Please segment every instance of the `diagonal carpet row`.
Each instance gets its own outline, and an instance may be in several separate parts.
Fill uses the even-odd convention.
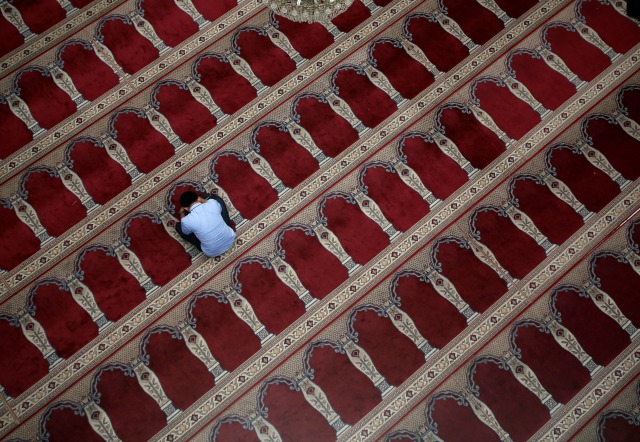
[[[20,279],[20,275],[19,274],[18,279]],[[92,228],[93,229],[95,226],[92,227]]]
[[[478,427],[463,416],[477,416],[485,431],[487,425],[499,434],[510,434],[513,440],[542,440],[541,436],[533,436],[534,432],[550,418],[552,423],[566,412],[573,412],[576,399],[615,372],[616,381],[634,376],[638,366],[625,361],[628,356],[635,362],[637,329],[615,306],[607,294],[613,294],[619,302],[629,302],[621,290],[604,292],[592,283],[589,268],[601,267],[600,273],[633,271],[630,262],[605,263],[603,256],[628,248],[628,233],[637,230],[637,218],[613,234],[605,234],[585,249],[572,251],[580,256],[577,267],[564,253],[545,263],[543,271],[532,280],[528,278],[512,290],[513,295],[497,310],[459,344],[474,347],[488,326],[501,331],[475,352],[466,351],[461,362],[456,351],[447,354],[419,376],[414,376],[410,387],[398,392],[396,402],[393,397],[357,432],[353,431],[350,440],[365,440],[380,437],[383,429],[390,441],[404,433],[428,438],[434,434],[446,440],[465,440],[463,430],[453,431],[457,427]],[[484,378],[484,386],[473,380],[476,372],[472,365],[495,364],[502,370],[507,369],[505,381],[490,383]],[[615,390],[608,380],[595,401],[582,410],[588,410],[599,401],[606,401]],[[524,311],[514,318],[508,314],[518,302],[524,303]],[[400,423],[390,428],[380,426],[383,421],[394,421],[394,416],[401,418]],[[584,239],[592,236],[589,228],[574,244],[584,244]],[[602,369],[610,364],[615,367],[624,360],[622,371]],[[503,313],[508,315],[502,328],[491,324],[501,320]],[[600,219],[597,224],[610,232],[606,219]],[[633,316],[638,309],[627,305],[626,312]],[[633,277],[627,287],[634,287]],[[486,412],[487,404],[494,414]],[[598,328],[589,326],[598,322]]]
[[[401,358],[395,357],[389,357],[381,359],[387,363],[394,363],[394,360],[396,365],[399,363],[401,364],[406,363],[406,360]],[[627,200],[618,207],[622,208],[623,207],[627,207],[627,214],[628,212],[628,207],[634,205],[633,201],[635,200],[635,196],[628,200]],[[390,345],[382,346],[384,349],[384,351],[388,353],[388,352],[392,351],[391,348],[394,348],[400,345],[398,342],[395,342],[394,345]],[[572,251],[567,255],[565,250],[565,255],[564,259],[559,262],[569,263],[571,262],[566,259],[570,256],[571,256],[576,253],[574,249],[568,249]],[[608,222],[608,221],[604,219],[600,219],[600,228],[607,226]],[[558,269],[557,265],[551,265],[551,274],[554,274]],[[541,277],[540,281],[544,281],[548,280],[549,276],[547,276],[543,274]],[[384,340],[383,337],[380,336],[379,335],[375,341],[379,343]],[[417,313],[418,315],[420,314],[413,311],[412,311],[410,316],[415,319]],[[396,367],[396,374],[398,374],[398,371],[402,372],[401,368]],[[496,318],[494,316],[490,323],[489,324],[493,323]],[[590,232],[587,237],[587,238],[592,237],[592,233]],[[293,373],[292,369],[288,369],[288,373]],[[380,328],[379,324],[378,323],[377,327],[372,327],[375,328],[373,329]],[[464,346],[463,344],[463,348],[468,348],[466,345],[466,341]],[[412,371],[412,370],[408,368],[409,373],[413,372]],[[466,222],[460,222],[463,226]],[[430,348],[428,345],[426,348],[428,351]],[[535,283],[533,287],[538,287]],[[387,416],[386,411],[385,409],[385,413],[384,416]],[[608,227],[606,228],[610,229],[613,227]],[[376,360],[380,361],[380,357]],[[448,356],[446,356],[445,359],[448,359]],[[296,373],[300,372],[298,368],[298,370]],[[632,193],[635,195],[635,191]],[[460,286],[456,286],[457,289]],[[421,350],[425,351],[424,348]],[[251,402],[250,398],[248,401]],[[384,363],[383,361],[383,365],[384,367]],[[181,424],[184,425],[185,423]],[[516,304],[517,306],[517,301]],[[375,314],[374,317],[376,316]]]
[[[574,440],[581,441],[594,440],[594,434],[600,442],[600,440],[619,440],[629,437],[635,437],[637,434],[637,413],[639,400],[638,397],[638,377],[636,376],[625,385],[621,384],[618,386],[623,388],[614,399],[601,409],[579,428],[573,427],[572,430],[578,430],[574,436]]]
[[[36,2],[16,1],[18,2],[5,2],[0,19],[0,28],[4,38],[0,49],[0,53],[3,59],[0,65],[0,71],[3,76],[11,69],[37,55],[58,41],[79,29],[87,22],[105,12],[122,1],[109,0],[94,2],[85,0],[61,1],[41,0]]]
[[[121,198],[118,203],[121,205],[133,201],[138,201],[149,191],[149,186],[154,185],[154,190],[157,185],[162,183],[163,174],[175,174],[175,170],[169,169],[163,172],[160,176],[156,175],[153,180],[149,179],[141,186],[137,188],[133,198],[130,197],[128,201]],[[91,228],[89,230],[85,229],[83,233],[91,235],[97,232],[96,225],[102,225],[101,221],[96,224],[96,221],[101,220],[106,216],[111,218],[120,216],[120,207],[115,206],[108,211],[104,209],[101,217],[94,218]],[[203,149],[209,147],[205,145],[192,149],[188,157],[183,156],[180,161],[175,162],[173,168],[178,168],[178,170],[185,170],[189,164],[188,158],[199,158]],[[67,237],[63,244],[58,243],[54,253],[57,255],[63,250],[67,249],[75,243],[74,239],[78,238],[80,232],[76,232],[75,237]],[[246,127],[247,118],[248,113],[246,113],[234,122],[232,129],[235,130]],[[259,103],[253,108],[252,112],[256,115],[270,102],[268,101]],[[24,281],[24,274],[15,274],[10,280],[19,285]],[[271,96],[271,100],[276,99],[281,95],[282,88],[278,93]],[[223,139],[227,134],[219,131],[218,136]],[[44,263],[50,262],[51,257],[44,257]],[[315,66],[310,72],[314,71],[319,67]],[[43,260],[41,256],[39,260],[41,266]],[[342,52],[341,48],[338,52]],[[297,83],[297,80],[292,83]]]
[[[117,80],[109,70],[113,70],[123,87],[111,99],[103,100],[100,107],[84,112],[53,133],[38,145],[34,145],[32,151],[13,158],[5,167],[4,171],[12,171],[22,163],[47,151],[47,145],[60,142],[70,129],[82,127],[116,99],[120,99],[139,88],[152,84],[154,78],[184,63],[185,57],[211,44],[211,38],[227,37],[236,21],[251,25],[250,17],[260,10],[260,3],[247,2],[220,21],[216,27],[207,26],[208,22],[200,25],[211,28],[196,38],[188,39],[188,35],[181,36],[184,42],[170,42],[171,50],[151,28],[151,24],[142,18],[144,6],[153,9],[153,0],[136,5],[132,1],[118,9],[116,14],[106,16],[93,26],[78,34],[38,60],[36,64],[24,67],[4,80],[11,89],[9,93],[14,111],[16,106],[55,120],[44,125],[49,128],[75,110],[68,100],[72,97],[81,107],[109,90]],[[334,37],[321,25],[296,24],[284,19],[278,19],[272,14],[266,26],[262,23],[256,23],[257,27],[248,26],[246,30],[259,31],[259,35],[239,29],[227,44],[232,43],[230,50],[224,49],[233,60],[232,67],[250,78],[262,88],[262,79],[269,84],[280,79],[278,69],[271,74],[257,54],[268,55],[287,72],[287,53],[299,63],[303,61],[298,51],[310,58],[334,41]],[[358,1],[335,22],[327,25],[338,38],[368,18],[379,6],[370,1],[368,8]],[[111,44],[104,34],[106,24],[117,23],[127,28],[133,28],[132,18],[139,25],[132,30],[115,30]],[[50,103],[53,94],[60,98],[56,112],[46,112],[45,103],[38,91],[48,93]],[[39,134],[38,124],[27,111],[14,113]],[[305,32],[314,32],[319,38],[314,45],[299,37]],[[154,52],[145,58],[143,45],[150,45]],[[139,72],[148,62],[153,62],[150,70]],[[123,32],[129,36],[125,41],[119,37]],[[71,96],[65,100],[59,89]],[[130,59],[134,65],[129,66],[123,57]],[[240,52],[244,46],[244,57],[236,57]],[[173,14],[165,10],[165,15],[170,18]],[[14,130],[23,129],[18,122]],[[43,75],[31,75],[34,70]],[[4,121],[5,126],[11,127],[9,121]],[[365,12],[354,13],[354,8]]]
[[[168,189],[168,194],[157,194],[152,200],[156,208],[146,214],[142,212],[128,216],[121,228],[113,228],[102,235],[104,238],[120,237],[122,245],[131,249],[119,251],[116,258],[116,252],[108,247],[84,250],[73,261],[70,258],[67,264],[56,268],[48,277],[57,274],[66,279],[72,264],[75,266],[75,273],[85,261],[90,262],[91,252],[102,253],[112,258],[111,261],[118,268],[117,260],[131,270],[129,272],[132,275],[138,272],[139,278],[136,278],[138,285],[128,275],[130,287],[138,287],[139,296],[130,300],[132,307],[142,300],[145,295],[140,291],[141,286],[151,298],[135,310],[143,314],[138,314],[138,319],[146,315],[149,319],[144,324],[149,324],[149,320],[154,321],[162,317],[162,323],[169,321],[161,327],[155,327],[142,334],[139,319],[131,321],[135,316],[126,313],[130,308],[115,303],[109,315],[117,321],[120,320],[121,328],[109,338],[106,335],[96,347],[98,351],[103,353],[99,360],[105,361],[104,357],[111,351],[105,344],[114,345],[116,342],[112,338],[119,334],[122,337],[138,333],[136,338],[108,360],[113,361],[123,361],[125,365],[104,365],[94,373],[93,379],[96,379],[91,393],[93,400],[87,403],[76,393],[82,391],[81,396],[86,396],[87,384],[90,380],[86,375],[64,395],[73,401],[81,401],[85,407],[97,405],[97,391],[104,391],[104,393],[116,393],[111,399],[104,398],[105,403],[110,403],[114,406],[107,415],[115,420],[115,424],[119,429],[118,434],[125,434],[126,431],[132,438],[148,433],[149,436],[162,427],[165,418],[162,413],[149,414],[150,421],[122,424],[130,418],[131,413],[116,405],[122,398],[116,394],[124,388],[132,395],[130,405],[143,407],[145,403],[150,407],[156,406],[144,395],[151,394],[163,413],[171,418],[176,415],[174,410],[188,408],[195,398],[200,397],[212,384],[203,383],[198,385],[199,391],[174,385],[166,379],[178,379],[171,376],[171,364],[161,363],[163,357],[157,350],[170,347],[172,350],[164,354],[173,362],[178,360],[185,362],[190,370],[196,370],[194,376],[213,376],[212,381],[217,384],[213,389],[225,394],[215,396],[216,402],[204,402],[199,412],[207,414],[211,406],[208,403],[218,403],[219,406],[230,402],[223,396],[230,393],[229,398],[237,397],[239,385],[241,392],[252,386],[256,389],[261,379],[267,375],[266,371],[259,374],[251,368],[239,377],[225,380],[220,384],[221,377],[226,377],[228,373],[238,366],[220,356],[226,353],[213,345],[218,340],[221,331],[210,331],[215,337],[208,340],[195,330],[200,322],[200,329],[206,323],[204,313],[197,314],[197,302],[190,302],[190,310],[187,310],[186,324],[183,319],[183,312],[177,313],[175,308],[171,310],[167,308],[175,305],[173,298],[182,300],[184,305],[189,292],[183,290],[190,286],[204,288],[205,286],[198,286],[213,269],[222,270],[219,276],[207,283],[212,291],[204,293],[192,299],[218,299],[218,302],[233,301],[234,314],[244,319],[242,327],[245,327],[246,336],[255,336],[264,340],[284,330],[292,320],[303,313],[305,309],[319,314],[323,311],[326,313],[332,304],[322,300],[318,302],[318,299],[328,296],[330,292],[349,276],[349,271],[352,275],[350,281],[365,274],[359,265],[369,266],[368,262],[389,244],[408,237],[406,234],[398,236],[403,231],[411,230],[414,224],[441,203],[434,195],[436,191],[433,183],[437,183],[435,179],[430,186],[428,179],[423,179],[423,176],[429,176],[429,171],[420,170],[418,154],[410,155],[413,150],[415,153],[427,148],[431,144],[435,148],[434,140],[443,141],[444,151],[449,159],[448,170],[455,170],[457,167],[460,175],[460,182],[464,182],[466,172],[473,175],[474,186],[467,187],[467,195],[476,195],[483,192],[478,190],[487,183],[483,183],[479,188],[477,184],[482,182],[477,180],[481,177],[476,170],[481,169],[491,163],[491,159],[501,153],[497,150],[496,153],[487,153],[485,159],[480,158],[474,163],[472,144],[465,150],[465,137],[452,140],[457,131],[451,129],[458,121],[476,121],[475,135],[486,131],[485,140],[493,139],[497,146],[503,145],[505,148],[519,145],[509,138],[519,138],[541,119],[549,115],[534,97],[526,92],[517,95],[522,102],[512,101],[512,104],[527,103],[522,109],[535,109],[525,121],[510,119],[506,114],[501,114],[498,101],[492,102],[490,98],[495,94],[505,99],[511,99],[502,88],[505,88],[502,79],[495,77],[482,77],[461,89],[457,94],[447,97],[447,99],[456,99],[452,101],[462,101],[470,94],[469,104],[441,106],[434,112],[434,121],[438,130],[420,137],[402,137],[402,142],[384,149],[373,147],[388,136],[388,130],[400,135],[399,129],[405,127],[407,121],[411,121],[411,112],[417,112],[417,115],[423,115],[424,104],[428,95],[418,100],[414,106],[407,108],[410,111],[390,119],[386,129],[376,134],[372,132],[366,133],[363,130],[364,126],[358,126],[358,122],[368,121],[373,126],[384,119],[384,116],[372,115],[366,111],[366,105],[361,108],[359,117],[354,115],[358,109],[359,100],[363,99],[357,95],[349,96],[347,90],[344,98],[350,104],[345,108],[352,112],[351,125],[355,126],[352,130],[359,130],[368,138],[361,152],[348,152],[338,159],[343,161],[332,160],[324,166],[322,157],[315,155],[315,160],[325,167],[329,168],[314,174],[316,184],[309,186],[313,182],[308,180],[305,184],[310,191],[314,186],[326,186],[328,183],[337,183],[337,187],[330,189],[331,193],[326,190],[322,200],[317,198],[321,195],[317,191],[309,193],[305,190],[294,196],[285,204],[279,207],[275,216],[264,218],[260,223],[251,220],[247,224],[246,217],[242,216],[252,204],[247,204],[243,212],[243,198],[247,198],[246,194],[232,192],[241,183],[226,181],[226,187],[231,190],[225,188],[225,174],[216,169],[221,164],[222,171],[234,168],[234,161],[240,165],[247,160],[247,154],[243,152],[240,154],[217,153],[210,164],[203,161],[200,167],[183,177],[188,181],[176,183]],[[633,132],[634,119],[615,112],[615,106],[605,105],[600,112],[612,113],[614,117],[596,117],[593,124],[583,124],[583,127],[597,126],[601,122],[604,126],[598,126],[605,131],[600,133],[605,140],[616,130],[622,135],[615,135],[622,140],[622,150],[607,152],[608,146],[601,143],[598,146],[598,137],[591,137],[590,143],[579,145],[591,160],[591,163],[584,163],[582,167],[592,168],[600,183],[608,183],[602,188],[607,189],[603,195],[599,195],[600,199],[589,199],[589,184],[571,177],[575,178],[571,167],[563,167],[563,164],[573,164],[571,156],[567,157],[567,162],[563,163],[561,154],[546,154],[551,162],[554,157],[556,162],[548,166],[545,175],[539,176],[539,171],[545,167],[539,160],[529,174],[512,181],[511,196],[503,199],[511,199],[511,202],[522,202],[522,210],[511,210],[509,215],[500,215],[509,218],[510,215],[520,230],[523,230],[542,246],[541,250],[548,252],[553,249],[551,243],[562,244],[583,222],[579,219],[590,215],[589,209],[584,207],[589,204],[594,211],[601,210],[618,191],[618,186],[624,185],[624,192],[631,192],[631,189],[624,179],[636,172],[631,168],[626,173],[620,173],[610,163],[617,163],[618,170],[628,164],[633,164],[626,159],[633,152],[633,136],[628,134]],[[248,232],[245,239],[240,238],[239,244],[243,243],[251,247],[251,254],[257,257],[246,256],[234,263],[223,260],[220,269],[215,262],[209,261],[200,266],[201,271],[185,272],[185,279],[171,290],[157,288],[158,285],[165,285],[171,280],[172,267],[153,259],[154,253],[169,253],[175,256],[183,255],[183,268],[190,266],[192,258],[180,246],[173,252],[166,248],[171,243],[169,238],[157,243],[161,248],[153,252],[153,249],[145,249],[144,244],[150,244],[150,239],[166,234],[163,225],[171,227],[172,196],[181,188],[192,186],[198,188],[204,184],[208,189],[213,180],[219,180],[220,192],[223,191],[236,208],[236,220],[241,229],[246,222]],[[300,182],[300,177],[286,176],[286,167],[278,168],[278,160],[280,158],[277,151],[269,157],[269,142],[273,142],[273,138],[277,140],[273,145],[279,145],[283,138],[278,138],[279,133],[285,133],[284,125],[275,125],[278,131],[273,131],[274,126],[267,124],[259,125],[252,131],[253,152],[248,152],[257,163],[253,160],[249,169],[245,168],[243,173],[246,176],[262,177],[268,185],[264,189],[273,192],[284,190],[280,186],[287,180],[294,186]],[[606,90],[612,92],[615,90],[612,85],[626,76],[634,58],[614,57],[614,66],[608,70],[608,75],[594,81],[599,85],[583,89],[585,94],[580,103],[574,108],[587,103],[595,103],[598,100],[600,91]],[[262,369],[279,364],[282,359],[265,350],[269,349],[287,358],[285,365],[297,365],[288,356],[293,348],[298,348],[305,343],[301,339],[309,339],[308,335],[293,334],[294,340],[281,339],[274,345],[276,341],[266,342],[265,350],[260,353],[268,356],[261,356],[259,362]],[[301,251],[309,247],[307,238],[317,234],[318,240],[310,243],[315,244],[316,250],[326,256],[328,261],[333,260],[337,274],[333,281],[319,280],[311,269],[318,264],[303,257]],[[361,68],[339,68],[328,78],[338,95],[347,85],[358,84],[358,76],[367,77],[367,71],[359,71]],[[518,275],[518,268],[508,265],[511,260],[508,253],[497,253],[497,262],[504,261],[496,265],[495,255],[492,261],[498,275],[502,275],[508,283],[513,283],[514,279],[509,273]],[[64,291],[66,282],[63,280],[61,286],[54,281],[41,280],[39,283],[29,286],[29,302],[33,303],[33,300],[40,291],[58,288]],[[290,307],[286,309],[287,314],[292,315],[290,318],[283,316],[260,297],[251,294],[270,293],[276,299],[281,299],[277,304],[291,302]],[[281,229],[276,236],[275,231],[284,225],[283,222],[272,223],[280,217],[284,221],[289,214],[283,215],[288,209],[293,211],[303,210],[297,217],[301,227],[294,226],[292,229]],[[415,334],[415,329],[408,327],[404,338],[412,341],[409,336],[414,336],[413,342],[408,346],[401,347],[410,352],[414,343],[427,352],[432,347],[427,339],[421,339]],[[100,318],[100,307],[88,322],[85,319],[83,324],[99,328],[112,326],[105,320],[108,308],[104,307]],[[78,346],[74,350],[72,341],[68,336],[59,339],[60,345],[72,344],[65,354],[73,359],[77,350],[85,345],[87,335],[84,335],[84,342],[82,334],[76,335]],[[334,313],[330,313],[330,317],[325,314],[314,319],[307,319],[304,324],[308,328],[321,327],[333,323]],[[60,368],[55,368],[61,374],[66,365],[66,372],[71,373],[78,369],[78,374],[87,373],[85,370],[99,362],[96,360],[84,368],[76,363],[62,362]],[[368,90],[368,93],[375,95],[387,91],[389,97],[394,97],[402,104],[402,97],[395,95],[392,82],[392,89],[383,83]],[[192,427],[189,432],[196,430],[201,424],[196,424],[198,419],[186,414],[185,419],[180,421],[178,433],[184,434],[185,426]],[[549,220],[559,210],[568,219],[575,218],[575,222],[559,227]],[[22,400],[20,408],[14,411],[27,416],[31,413],[32,400]],[[563,148],[562,145],[555,149],[569,155],[581,155],[578,146]],[[76,296],[76,302],[79,302],[89,312],[88,306],[97,299],[96,295],[90,293],[82,299],[85,299],[85,304],[78,300],[80,296]],[[394,199],[385,198],[385,187],[380,187],[381,180],[389,183],[396,196]],[[486,257],[495,251],[500,251],[501,245],[499,243],[491,243],[492,247],[488,255],[486,248],[479,247],[479,254]],[[572,120],[578,118],[577,114],[556,112],[556,120]],[[456,305],[458,315],[465,313],[474,318],[473,310],[459,303]],[[467,207],[455,202],[452,211],[448,206],[443,220],[450,220],[458,207]],[[50,382],[46,388],[60,389],[71,385],[70,382],[58,384],[58,381]],[[488,183],[496,182],[511,174],[511,170],[503,175],[491,174]],[[113,387],[106,390],[100,390],[97,379],[105,379]],[[541,197],[551,204],[553,210],[542,210],[538,201]],[[371,46],[369,57],[371,57],[371,51],[385,44],[389,48],[398,47],[394,43],[381,42]],[[395,379],[394,383],[399,385],[405,379],[393,378],[394,370],[386,371],[384,377]],[[94,420],[92,412],[89,422],[104,420],[105,415],[99,409]],[[337,86],[338,74],[347,73],[346,82],[342,86]],[[333,424],[335,429],[341,429],[335,413],[327,420]],[[189,352],[185,353],[185,347],[181,343],[176,347],[176,339],[185,339],[191,346],[188,345]],[[251,241],[263,237],[267,232],[271,232],[269,239],[258,244]],[[464,284],[459,281],[448,289],[460,292]],[[47,337],[51,341],[46,349],[53,350],[50,344],[55,341],[55,333],[47,332]],[[443,89],[432,91],[432,97],[446,95],[447,90]],[[549,130],[553,125],[545,127],[546,134],[535,141],[540,142],[550,133],[553,135],[554,132]],[[484,54],[495,53],[496,47],[500,47],[500,43],[497,46],[485,48]],[[249,347],[245,353],[249,356],[259,348],[259,342],[253,348]],[[528,144],[523,152],[528,150],[535,151],[539,144]],[[403,252],[393,257],[394,260],[415,249],[400,249]],[[559,171],[561,174],[565,171],[562,181],[550,176]],[[445,77],[445,81],[452,78],[460,85],[463,80],[459,76]],[[495,228],[497,220],[490,220],[485,226]],[[481,310],[491,304],[476,304],[476,311]],[[499,74],[501,69],[493,67],[486,72]],[[158,393],[158,378],[166,391]],[[289,141],[288,155],[297,146]],[[524,278],[530,269],[525,265],[521,271]],[[6,305],[20,305],[20,300],[11,300]],[[412,237],[410,242],[423,242],[424,238]],[[406,164],[403,165],[402,158],[407,164],[411,160],[417,165],[410,168]],[[513,34],[510,36],[502,34],[504,42],[513,39]],[[94,360],[93,352],[87,352],[84,356],[89,357],[87,360]],[[123,373],[131,379],[123,384],[124,379],[118,373]],[[77,405],[67,404],[69,409],[78,411]],[[253,179],[251,186],[260,186],[260,181]],[[295,390],[296,386],[291,381],[283,381]],[[368,150],[373,149],[372,152],[380,151],[375,156],[369,156]],[[198,375],[197,368],[204,361],[207,370],[201,367]],[[49,408],[46,413],[50,417],[53,410],[61,407]],[[402,317],[409,319],[417,314],[402,316],[398,321],[402,322]],[[380,366],[385,364],[385,358],[377,359]],[[142,385],[147,390],[146,394],[135,385]],[[345,167],[353,168],[350,174],[345,174]],[[276,200],[265,202],[265,208],[273,204]],[[575,80],[575,76],[568,75],[565,81]],[[228,258],[241,256],[238,250]],[[209,422],[218,414],[209,415],[206,421]],[[75,286],[80,288],[83,293],[82,283],[75,282]],[[292,156],[296,161],[303,161],[299,155]],[[370,284],[379,278],[376,271]],[[546,97],[538,89],[536,97]],[[126,323],[128,321],[139,326],[132,328]],[[37,314],[38,311],[42,311],[42,304],[31,315]],[[30,424],[23,427],[23,431],[34,427]],[[518,82],[508,83],[517,87],[523,84]],[[389,100],[390,110],[397,105]],[[455,336],[455,330],[450,330],[450,339]],[[353,166],[348,165],[351,157],[355,160]],[[211,358],[214,350],[219,361]],[[359,91],[367,91],[368,86],[358,88]],[[469,197],[459,199],[464,193],[456,196],[461,202]],[[175,394],[184,393],[182,401]],[[41,321],[44,324],[49,316],[43,316]],[[340,285],[347,290],[348,281]],[[315,199],[314,203],[310,205],[304,202]],[[440,198],[447,198],[446,189]],[[276,253],[271,252],[273,245],[276,245]],[[510,161],[503,164],[513,164],[513,154]],[[582,200],[571,194],[581,194]],[[293,132],[287,140],[295,139]],[[250,232],[263,231],[256,236]],[[342,308],[352,305],[350,300]],[[244,317],[238,313],[246,309]],[[25,332],[27,336],[32,336],[27,328]],[[132,360],[132,352],[139,355]],[[454,306],[457,303],[457,298],[452,298]],[[296,97],[296,106],[302,101]],[[27,309],[33,308],[33,304],[27,304]],[[59,357],[50,360],[59,363]],[[280,394],[287,396],[286,388]],[[463,115],[473,115],[471,120]],[[635,90],[632,86],[628,90],[632,93]],[[251,306],[253,311],[246,310],[247,306]],[[488,93],[482,95],[484,87]],[[162,219],[156,214],[161,211]],[[260,215],[260,209],[253,217]],[[434,347],[441,347],[444,341]],[[135,370],[128,363],[133,362]],[[29,420],[35,424],[35,417]],[[55,349],[62,354],[59,346]],[[429,61],[423,65],[430,67]],[[514,235],[522,237],[522,232]],[[237,363],[241,363],[243,358],[239,358]],[[393,75],[389,74],[388,78],[393,79]],[[81,310],[75,310],[82,316]],[[305,402],[300,403],[301,410]],[[287,223],[295,218],[288,218]],[[368,247],[363,247],[368,240]],[[221,291],[220,284],[225,284]],[[436,86],[447,83],[436,83]],[[571,190],[563,185],[568,184]],[[151,252],[146,259],[145,254]],[[202,311],[210,311],[211,307]],[[476,60],[481,60],[482,57],[477,57]],[[107,244],[112,244],[113,238]],[[313,149],[308,150],[312,155]],[[359,236],[366,235],[360,240]],[[361,105],[367,101],[360,101]],[[436,107],[431,105],[427,109]],[[280,171],[281,178],[276,171]],[[523,221],[523,214],[527,213]],[[350,420],[356,424],[357,420]],[[209,178],[202,179],[210,174]],[[41,186],[36,186],[35,189],[39,189]],[[129,355],[121,358],[120,355]],[[427,217],[434,220],[438,218]],[[537,255],[533,254],[531,260]],[[371,148],[366,144],[371,143]],[[336,173],[331,172],[331,167]],[[227,370],[222,366],[227,365]],[[415,140],[418,144],[412,144]],[[442,158],[442,150],[439,155]],[[503,154],[503,160],[507,161]],[[353,228],[358,224],[359,228]],[[199,258],[196,256],[196,264]],[[332,310],[335,310],[335,302]],[[281,428],[281,431],[289,431]],[[305,151],[298,150],[298,153]],[[155,358],[149,355],[156,355]],[[281,402],[276,401],[275,405]],[[125,277],[126,273],[121,273]],[[446,298],[446,294],[441,293]],[[49,330],[53,330],[50,325]]]

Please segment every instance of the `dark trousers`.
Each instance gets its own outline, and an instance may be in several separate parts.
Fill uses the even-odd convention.
[[[638,20],[640,20],[640,0],[628,0],[627,3],[627,15],[628,15]]]
[[[199,195],[205,199],[212,199],[216,201],[220,204],[222,209],[221,214],[224,221],[227,225],[233,229],[233,226],[229,216],[228,210],[222,198],[216,195],[207,194]],[[179,235],[186,241],[195,246],[198,250],[202,251],[201,245],[200,241],[194,233],[189,234],[185,234],[182,230],[180,221],[174,226]]]

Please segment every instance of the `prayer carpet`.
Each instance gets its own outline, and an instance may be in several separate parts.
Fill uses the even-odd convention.
[[[640,23],[626,17],[623,0],[357,0],[331,23],[297,23],[269,12],[267,0],[9,0],[0,4],[0,438],[15,441],[518,441],[627,441],[640,439]],[[225,199],[238,234],[235,246],[221,257],[207,258],[175,234],[179,195],[186,190],[215,193]]]

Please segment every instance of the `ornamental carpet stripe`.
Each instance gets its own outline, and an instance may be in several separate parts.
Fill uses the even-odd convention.
[[[298,23],[272,13],[266,0],[14,0],[0,4],[0,439],[15,441],[557,441],[619,441],[640,439],[640,22],[626,16],[625,0],[358,0],[329,23]],[[225,200],[238,236],[233,248],[221,256],[209,259],[175,233],[180,196],[186,190],[215,193]]]

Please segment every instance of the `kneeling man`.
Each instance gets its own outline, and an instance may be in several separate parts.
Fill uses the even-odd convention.
[[[194,192],[188,191],[182,194],[180,198],[180,221],[175,226],[177,231],[183,239],[194,245],[207,256],[214,257],[222,254],[233,246],[236,235],[231,226],[227,208],[223,200],[219,196],[204,194],[202,198]]]

